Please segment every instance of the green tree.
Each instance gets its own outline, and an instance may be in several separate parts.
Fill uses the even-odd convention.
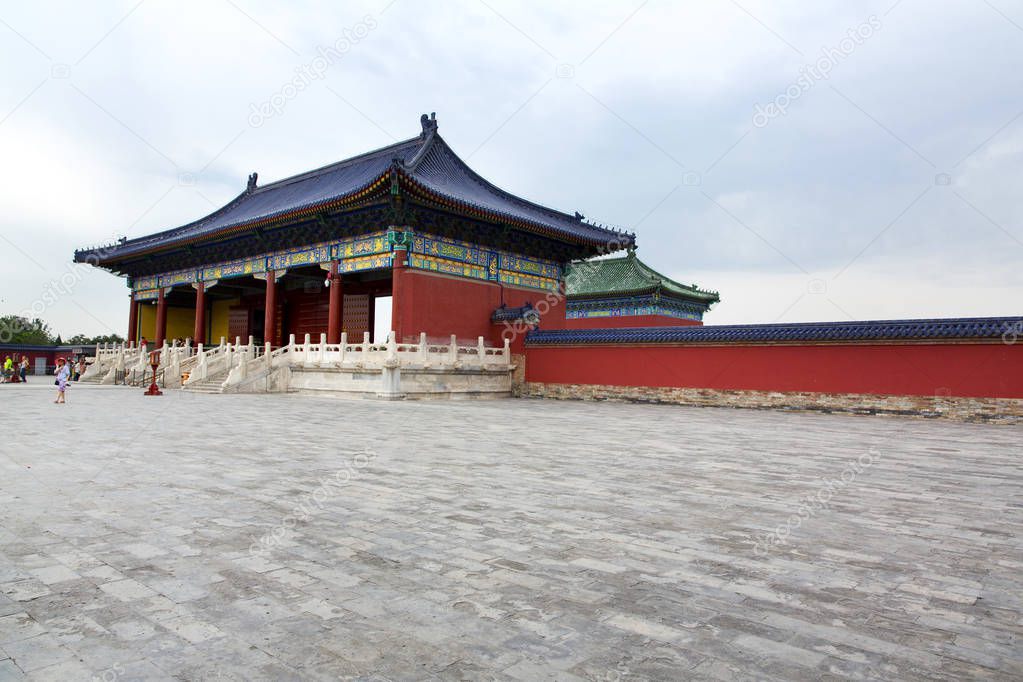
[[[99,335],[90,337],[83,334],[77,334],[64,341],[64,345],[81,346],[90,346],[98,344],[111,343],[122,343],[126,340],[122,336],[115,334]]]
[[[25,317],[16,315],[0,316],[0,343],[9,343],[39,345],[50,345],[55,341],[47,324],[37,317],[31,320]]]

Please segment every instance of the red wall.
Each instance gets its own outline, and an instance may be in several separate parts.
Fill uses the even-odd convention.
[[[890,395],[946,395],[968,397],[1023,398],[1023,345],[998,343],[978,344],[826,345],[618,346],[538,346],[526,348],[526,381],[547,383],[700,388],[792,392],[860,393]]]
[[[28,356],[30,363],[28,375],[33,375],[36,365],[36,358],[45,358],[47,365],[47,372],[51,372],[56,363],[56,358],[61,357],[70,360],[75,358],[74,349],[79,348],[90,356],[95,354],[95,346],[62,346],[58,347],[54,346],[45,347],[35,346],[23,346],[16,344],[0,345],[0,365],[2,365],[7,356],[10,356],[17,367],[23,355]]]
[[[573,329],[598,328],[662,327],[703,325],[701,321],[657,315],[639,315],[635,316],[623,316],[584,318],[569,318],[564,320],[564,328]]]
[[[542,312],[540,327],[545,328],[564,328],[565,321],[563,304],[554,293],[503,286],[496,283],[470,280],[407,269],[401,275],[400,295],[401,329],[405,341],[417,340],[420,332],[426,332],[431,340],[447,340],[453,333],[461,340],[473,340],[482,335],[494,346],[503,345],[505,332],[511,337],[514,352],[520,352],[526,331],[524,327],[490,322],[492,314],[503,302],[509,307],[518,307],[530,302]],[[553,305],[540,303],[553,300]],[[523,333],[514,333],[520,328]]]
[[[58,354],[57,350],[49,349],[45,350],[41,349],[28,349],[24,350],[6,350],[0,351],[0,367],[9,355],[16,367],[20,367],[22,356],[28,356],[30,364],[27,374],[32,375],[36,367],[36,358],[45,358],[48,368],[56,365],[56,357],[70,357],[70,352],[62,352]]]

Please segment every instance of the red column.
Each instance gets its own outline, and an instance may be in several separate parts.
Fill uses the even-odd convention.
[[[342,280],[338,272],[339,261],[335,260],[330,263],[329,282],[330,280],[327,339],[327,343],[334,344],[340,343],[343,315],[342,307],[343,303],[343,289]]]
[[[275,271],[267,269],[266,276],[265,311],[264,324],[264,343],[271,343],[276,346],[277,345],[275,336],[276,330],[276,282]]]
[[[154,349],[160,349],[165,341],[166,329],[166,317],[167,311],[165,297],[165,289],[161,287],[158,294],[156,317]]]
[[[205,282],[199,282],[194,285],[196,290],[195,319],[194,325],[193,340],[194,344],[205,344],[205,333],[206,325],[205,314],[206,310],[205,295]]]
[[[130,346],[134,346],[137,342],[138,324],[138,302],[135,301],[133,293],[130,296],[130,306],[128,328],[128,334],[127,341]]]
[[[397,246],[392,253],[392,305],[391,328],[395,333],[397,341],[401,342],[403,338],[402,311],[402,299],[401,292],[402,276],[406,268],[407,250],[402,246]]]

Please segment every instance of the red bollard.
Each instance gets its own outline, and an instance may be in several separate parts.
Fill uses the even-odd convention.
[[[156,382],[156,375],[159,362],[160,350],[155,350],[150,353],[150,364],[152,368],[153,375],[152,382],[144,394],[146,396],[161,396],[164,394],[160,390]]]

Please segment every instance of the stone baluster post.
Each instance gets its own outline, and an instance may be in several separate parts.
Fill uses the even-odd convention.
[[[381,391],[377,393],[377,397],[391,400],[404,398],[404,395],[401,391],[401,364],[397,354],[397,333],[391,330],[387,340],[385,357],[381,367]]]

